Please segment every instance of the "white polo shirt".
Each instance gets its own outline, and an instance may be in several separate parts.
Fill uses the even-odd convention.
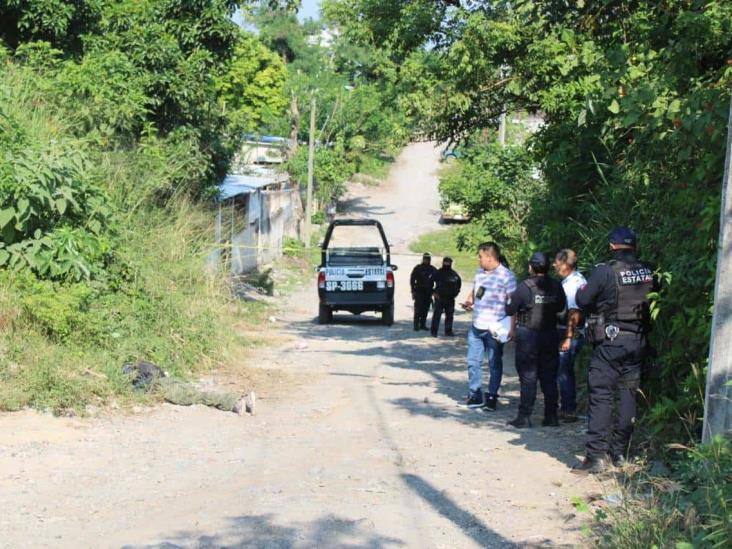
[[[567,309],[579,309],[576,300],[576,293],[581,287],[587,283],[586,278],[578,271],[576,270],[562,281],[562,286],[566,295],[567,305]]]

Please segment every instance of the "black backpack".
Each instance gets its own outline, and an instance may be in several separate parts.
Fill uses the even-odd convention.
[[[128,375],[134,388],[139,389],[147,389],[157,380],[166,376],[165,372],[158,366],[148,361],[139,361],[135,363],[130,362],[123,364],[122,373]]]

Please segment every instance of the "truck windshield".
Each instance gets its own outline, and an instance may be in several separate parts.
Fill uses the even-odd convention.
[[[385,262],[384,245],[380,234],[375,226],[339,226],[334,228],[327,250],[328,264],[332,266],[361,264],[359,265],[381,265]]]
[[[383,249],[383,242],[381,236],[378,230],[375,226],[338,226],[334,228],[329,244],[329,248],[374,248]]]

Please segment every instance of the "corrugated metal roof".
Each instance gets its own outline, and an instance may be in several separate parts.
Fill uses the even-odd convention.
[[[258,189],[274,184],[281,183],[286,180],[286,175],[273,172],[267,173],[263,172],[259,175],[241,175],[231,174],[226,176],[219,188],[220,192],[219,196],[219,200],[225,200],[234,196],[251,193]]]

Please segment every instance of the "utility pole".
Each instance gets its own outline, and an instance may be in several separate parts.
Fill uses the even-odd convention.
[[[713,436],[732,432],[732,346],[732,97],[731,99],[728,126],[728,134],[722,190],[719,239],[710,349],[707,372],[703,430],[702,438],[703,442],[709,442]]]
[[[313,93],[311,99],[310,125],[309,136],[308,167],[308,176],[306,202],[305,244],[308,249],[311,245],[311,236],[312,226],[311,228],[313,191],[314,169],[315,133],[315,125],[316,103],[315,94]]]
[[[500,146],[505,146],[506,134],[506,113],[502,112],[499,119],[499,133],[498,138]]]

